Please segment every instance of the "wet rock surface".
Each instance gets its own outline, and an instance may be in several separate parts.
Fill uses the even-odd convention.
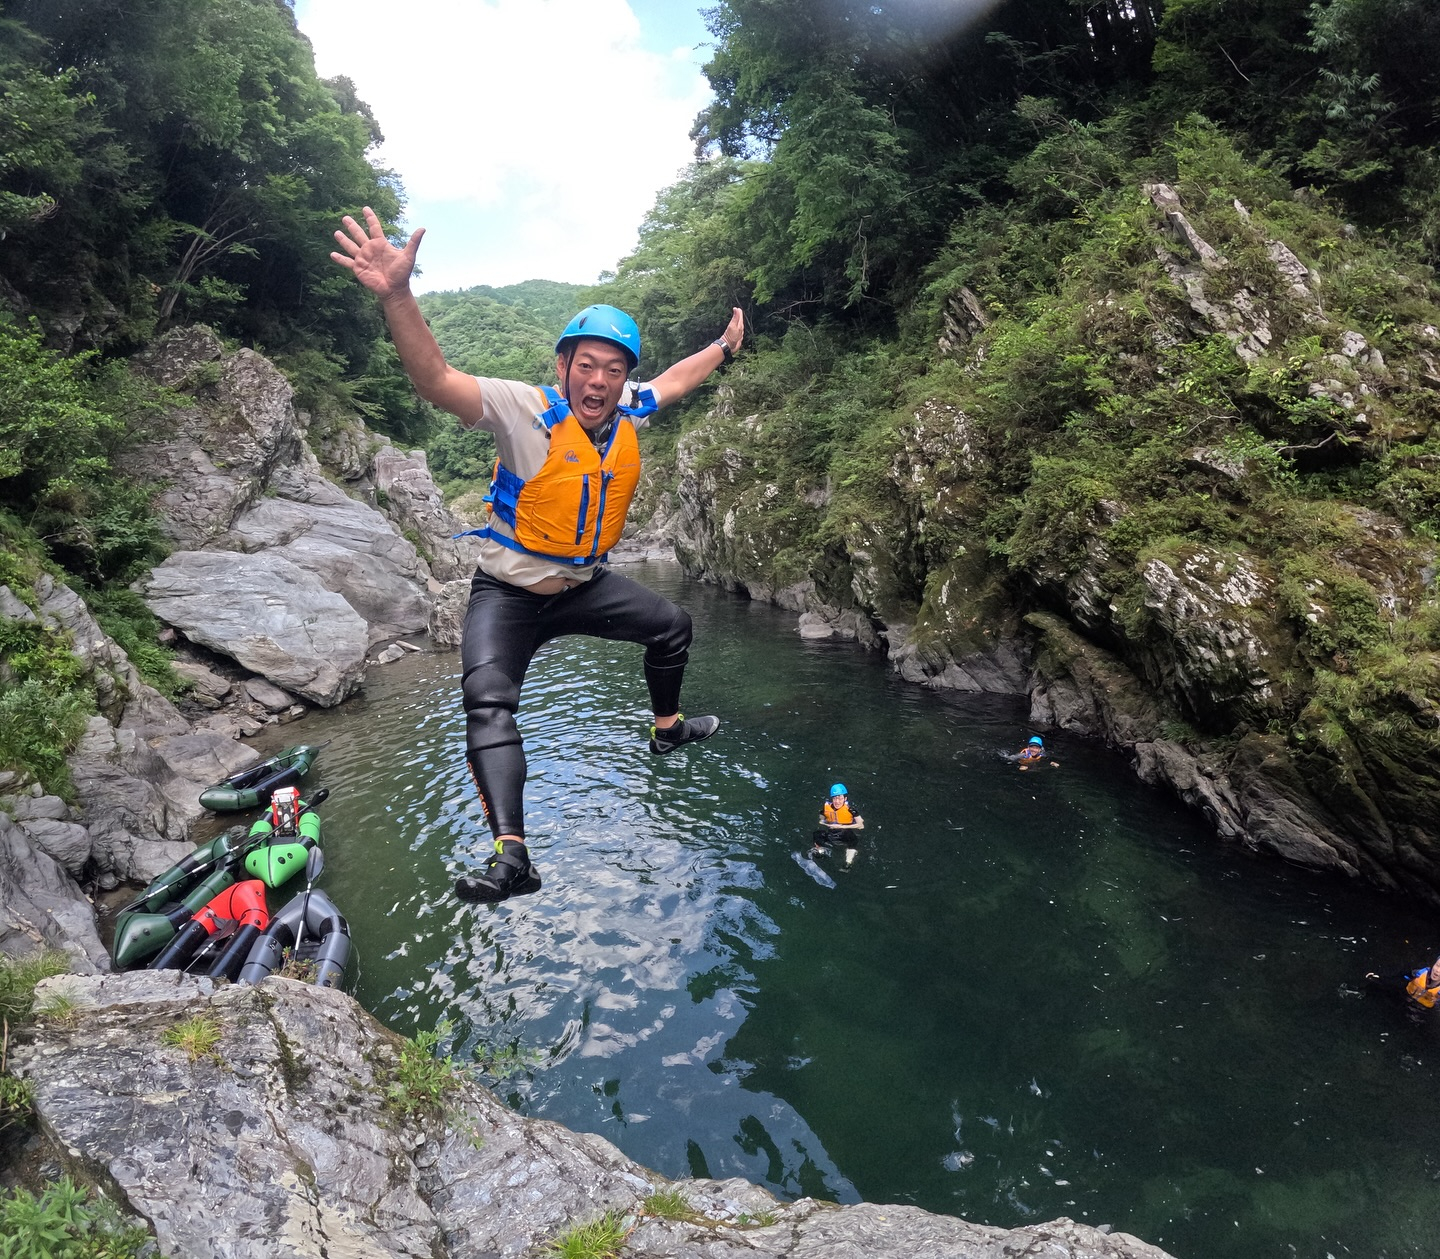
[[[538,1253],[572,1227],[615,1211],[630,1231],[619,1253],[639,1259],[717,1259],[728,1256],[984,1259],[1029,1255],[1058,1259],[1165,1259],[1165,1252],[1131,1237],[1061,1220],[1014,1230],[985,1227],[903,1206],[835,1206],[807,1199],[785,1204],[744,1181],[674,1181],[694,1215],[683,1222],[645,1216],[642,1201],[672,1183],[629,1160],[605,1140],[513,1114],[475,1081],[462,1077],[440,1105],[406,1116],[385,1098],[404,1094],[397,1071],[401,1043],[343,994],[272,977],[257,987],[222,986],[167,971],[90,977],[64,976],[41,984],[40,997],[63,991],[79,1009],[68,1026],[41,1026],[13,1052],[14,1069],[33,1083],[43,1133],[69,1171],[113,1190],[123,1208],[150,1222],[163,1253],[202,1259],[353,1255],[516,1259]],[[166,1029],[197,1017],[219,1032],[213,1048],[195,1057],[161,1039]]]

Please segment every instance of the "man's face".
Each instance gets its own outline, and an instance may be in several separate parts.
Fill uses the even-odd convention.
[[[836,794],[831,797],[832,806],[837,809],[844,806],[847,800],[847,796],[843,794]]]
[[[568,395],[572,412],[587,431],[593,431],[605,423],[618,403],[628,378],[628,358],[620,349],[609,342],[597,339],[581,339],[576,346],[567,371],[565,354],[558,355],[556,367],[563,391]]]

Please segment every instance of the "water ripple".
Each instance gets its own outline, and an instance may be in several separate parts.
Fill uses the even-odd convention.
[[[651,756],[638,648],[566,639],[536,656],[519,716],[530,767],[526,827],[543,890],[493,908],[460,905],[450,884],[487,854],[491,842],[465,766],[455,656],[421,654],[371,672],[362,698],[279,733],[324,741],[317,779],[335,792],[325,807],[326,887],[350,920],[364,964],[357,995],[401,1032],[450,1022],[447,1051],[486,1063],[511,1106],[614,1139],[629,1155],[668,1175],[747,1176],[785,1195],[909,1202],[1006,1226],[1066,1214],[1159,1238],[1179,1255],[1351,1251],[1420,1257],[1440,1228],[1440,1214],[1404,1101],[1432,1044],[1421,1030],[1354,995],[1365,969],[1397,970],[1434,930],[1405,908],[1266,864],[1239,867],[1190,814],[1142,787],[1104,750],[1056,737],[1061,770],[1020,776],[1003,756],[1027,730],[1025,709],[1008,700],[928,693],[892,678],[882,662],[846,647],[799,643],[790,618],[653,570],[647,577],[686,602],[698,625],[685,706],[723,716],[716,739],[662,758]],[[789,857],[807,846],[825,784],[844,779],[868,820],[855,869],[822,862],[834,888],[819,887]]]

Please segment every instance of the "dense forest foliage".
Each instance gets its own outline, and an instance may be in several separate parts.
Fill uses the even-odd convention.
[[[1440,296],[1432,270],[1440,255],[1440,6],[1421,0],[1095,0],[938,7],[913,0],[723,0],[711,11],[713,103],[695,125],[698,161],[658,202],[602,295],[640,319],[650,369],[708,340],[731,304],[747,309],[755,339],[730,374],[724,405],[685,418],[690,465],[718,495],[715,514],[745,524],[728,557],[736,583],[773,590],[809,579],[828,602],[863,608],[959,659],[1029,610],[1056,609],[1151,681],[1173,683],[1174,736],[1228,751],[1250,730],[1279,739],[1305,769],[1310,789],[1359,833],[1377,833],[1379,813],[1437,822],[1440,615],[1429,548],[1440,539]],[[1248,613],[1279,666],[1271,689],[1218,698],[1166,671],[1168,628],[1146,583],[1158,563],[1180,571],[1200,555],[1266,582],[1266,615]],[[1145,187],[1167,185],[1214,259],[1181,282],[1191,247]],[[1261,335],[1242,347],[1247,319]]]
[[[887,332],[922,305],[941,255],[993,256],[1001,249],[1037,255],[1005,280],[1010,302],[1049,285],[1093,199],[1132,180],[1140,163],[1192,114],[1209,119],[1243,151],[1292,184],[1320,187],[1360,223],[1383,229],[1428,263],[1440,256],[1440,160],[1434,152],[1440,85],[1440,9],[1425,0],[1172,0],[1164,4],[1036,0],[987,6],[840,0],[725,0],[710,12],[718,49],[706,70],[717,95],[693,131],[702,160],[684,181],[663,194],[642,230],[641,246],[621,267],[611,294],[637,304],[666,334],[652,340],[661,361],[696,342],[731,302],[745,302],[776,333],[792,320]]]
[[[272,355],[293,373],[304,400],[317,404],[336,391],[385,427],[415,426],[420,414],[407,392],[389,387],[396,373],[375,307],[327,259],[337,216],[369,203],[390,223],[402,208],[399,181],[366,156],[382,134],[348,79],[318,80],[311,50],[283,0],[89,0],[85,3],[5,0],[0,50],[0,274],[10,306],[37,317],[52,348],[125,353],[173,322],[205,322]]]
[[[368,202],[393,223],[402,209],[400,182],[368,157],[381,131],[347,79],[318,80],[311,50],[282,0],[7,0],[0,7],[0,534],[5,544],[0,579],[26,602],[35,573],[47,566],[86,592],[102,621],[158,683],[171,683],[154,640],[156,624],[125,584],[165,552],[145,487],[128,483],[111,469],[116,449],[156,423],[167,398],[126,371],[123,358],[172,325],[200,321],[275,358],[295,384],[297,402],[323,417],[359,413],[380,430],[414,441],[432,422],[402,374],[375,305],[328,258],[337,217]],[[63,778],[61,751],[94,706],[60,633],[6,619],[0,644],[0,762],[36,767],[50,782]]]

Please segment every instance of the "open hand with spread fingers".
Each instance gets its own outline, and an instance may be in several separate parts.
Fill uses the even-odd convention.
[[[330,256],[335,263],[351,271],[359,282],[382,300],[408,290],[409,279],[413,271],[419,244],[424,234],[424,228],[416,229],[403,248],[398,248],[389,241],[375,212],[367,205],[363,210],[365,228],[348,215],[342,218],[343,229],[333,233],[343,252],[332,252]]]
[[[732,307],[732,316],[722,336],[732,353],[738,352],[743,341],[745,326],[743,313],[740,307]]]

